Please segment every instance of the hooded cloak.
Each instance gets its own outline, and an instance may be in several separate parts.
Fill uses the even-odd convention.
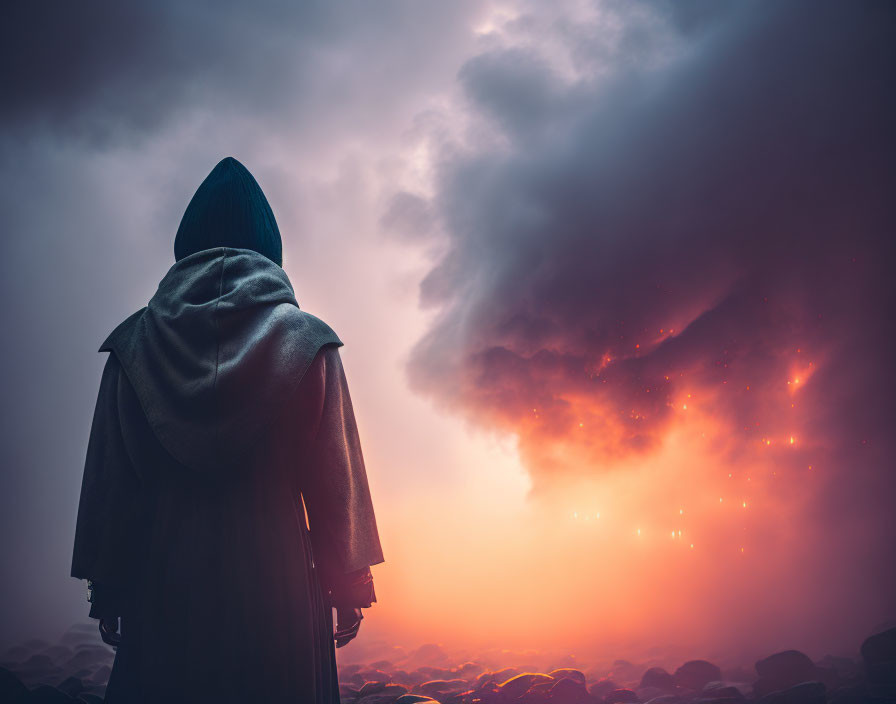
[[[282,243],[275,217],[263,192],[251,173],[238,160],[228,157],[218,163],[196,191],[183,217],[175,238],[174,250],[177,261],[202,250],[223,246],[254,250],[282,267]]]
[[[122,616],[122,635],[107,692],[108,702],[338,702],[329,593],[337,591],[343,576],[383,561],[354,414],[338,349],[343,343],[325,322],[299,309],[290,281],[279,263],[279,234],[264,196],[243,167],[232,159],[221,162],[200,188],[186,212],[177,237],[184,248],[146,306],[119,324],[99,348],[109,354],[102,377],[85,464],[71,575],[95,581],[103,590],[105,615]],[[226,244],[188,251],[221,216],[222,204],[237,214],[242,234],[224,227]]]

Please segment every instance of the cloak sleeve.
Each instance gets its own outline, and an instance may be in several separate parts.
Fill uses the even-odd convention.
[[[126,449],[120,427],[118,403],[121,367],[113,352],[108,358],[102,376],[89,439],[79,504],[71,571],[73,577],[94,582],[91,616],[119,616],[130,588],[136,550],[135,537],[137,526],[139,480]]]
[[[314,560],[320,571],[322,586],[329,591],[335,605],[368,606],[375,599],[372,582],[369,577],[369,566],[384,562],[358,432],[343,366],[337,346],[327,345],[319,351],[303,380],[305,391],[318,401],[311,418],[316,428],[310,439],[310,450],[305,468],[306,475],[299,480],[308,516]]]

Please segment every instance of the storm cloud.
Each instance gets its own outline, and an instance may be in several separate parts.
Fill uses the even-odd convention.
[[[432,208],[449,241],[445,252],[421,285],[422,302],[439,310],[436,322],[414,350],[409,373],[416,388],[488,425],[517,432],[537,486],[557,473],[602,472],[616,457],[655,449],[691,392],[731,429],[726,451],[802,429],[801,440],[848,456],[863,442],[886,443],[893,387],[890,277],[893,224],[893,95],[892,7],[872,1],[859,10],[832,3],[735,5],[664,46],[661,61],[650,59],[657,47],[630,41],[611,75],[593,68],[587,35],[566,48],[578,64],[576,76],[561,75],[549,56],[515,47],[496,48],[470,59],[459,72],[477,137],[443,142]],[[801,420],[785,421],[791,404],[780,410],[796,368],[805,368]],[[567,463],[553,452],[559,444],[583,450],[585,462]],[[851,472],[878,471],[863,460]]]

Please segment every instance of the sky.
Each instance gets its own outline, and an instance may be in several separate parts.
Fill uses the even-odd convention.
[[[268,196],[284,239],[284,264],[301,305],[336,329],[357,415],[387,563],[373,568],[379,599],[352,650],[357,658],[432,642],[467,652],[548,650],[589,658],[642,655],[748,657],[795,646],[814,656],[853,652],[873,628],[896,619],[894,549],[892,246],[894,227],[894,9],[888,2],[606,2],[154,3],[31,3],[13,8],[0,30],[4,95],[0,108],[0,318],[4,331],[0,532],[4,557],[0,647],[34,637],[52,638],[86,614],[83,585],[68,576],[83,459],[104,356],[95,351],[110,330],[146,302],[173,261],[173,234],[195,188],[219,159],[233,155],[251,170]]]

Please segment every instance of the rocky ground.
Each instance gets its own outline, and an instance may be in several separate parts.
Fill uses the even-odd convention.
[[[618,704],[629,702],[659,704],[739,704],[750,701],[765,704],[823,704],[896,703],[896,627],[871,636],[862,644],[860,660],[829,656],[816,663],[798,650],[778,652],[756,662],[754,671],[741,668],[725,671],[705,660],[688,660],[672,672],[649,663],[639,665],[618,659],[611,667],[595,667],[583,670],[565,667],[538,673],[529,668],[507,668],[493,671],[475,660],[454,666],[410,666],[414,659],[347,665],[340,667],[341,694],[343,704],[409,704],[431,702],[443,704]],[[0,703],[24,704],[39,703],[100,704],[110,671],[111,650],[98,641],[94,623],[73,626],[55,646],[37,639],[8,650],[0,660]]]

